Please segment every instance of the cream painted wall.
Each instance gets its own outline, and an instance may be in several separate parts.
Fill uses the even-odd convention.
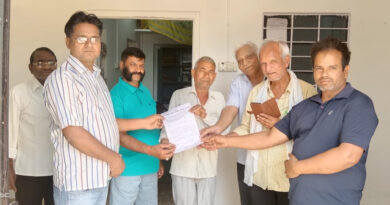
[[[263,12],[346,12],[351,13],[350,45],[352,50],[351,71],[349,79],[354,86],[367,94],[373,99],[380,123],[371,143],[367,165],[367,179],[362,204],[367,205],[384,205],[390,203],[390,176],[388,172],[390,167],[389,158],[390,154],[388,133],[390,133],[390,96],[385,83],[390,75],[389,50],[389,44],[386,39],[390,36],[390,16],[388,9],[390,5],[387,0],[374,0],[370,1],[354,0],[297,0],[293,1],[281,0],[216,0],[212,1],[202,0],[195,1],[189,0],[172,0],[168,1],[152,0],[137,1],[133,0],[74,0],[62,1],[42,0],[38,1],[30,0],[12,0],[11,5],[10,79],[10,86],[14,85],[27,79],[29,75],[27,70],[28,58],[33,49],[39,46],[47,46],[53,49],[61,63],[66,57],[68,52],[65,46],[63,28],[66,21],[76,10],[85,10],[92,11],[101,17],[122,17],[159,18],[168,17],[178,19],[194,19],[194,43],[193,47],[194,59],[202,55],[210,55],[217,61],[234,61],[234,50],[236,44],[249,40],[260,44],[262,37],[261,29]],[[239,204],[235,174],[235,151],[231,149],[224,149],[220,153],[218,185],[216,198],[218,205]],[[213,88],[226,93],[228,87],[227,82],[237,73],[218,73]]]
[[[106,81],[108,88],[111,89],[118,81],[118,79],[121,74],[119,68],[119,64],[121,56],[122,51],[127,47],[127,40],[136,40],[136,34],[134,30],[136,27],[136,20],[130,19],[102,19],[103,25],[102,40],[106,45],[107,49],[107,53],[104,65],[104,77]]]

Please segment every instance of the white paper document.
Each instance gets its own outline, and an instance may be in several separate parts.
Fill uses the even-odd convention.
[[[168,137],[170,143],[174,144],[176,147],[175,154],[195,147],[201,143],[199,130],[196,121],[194,114],[188,111],[192,106],[188,103],[181,105],[161,114],[165,118],[163,121],[166,133]]]

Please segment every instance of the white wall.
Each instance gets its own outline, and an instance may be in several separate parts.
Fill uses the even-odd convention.
[[[63,32],[64,25],[71,14],[78,10],[87,10],[95,12],[99,17],[139,17],[143,18],[168,16],[184,19],[194,19],[194,39],[193,52],[194,58],[204,55],[210,55],[217,61],[234,61],[233,52],[236,44],[249,40],[260,43],[262,38],[262,12],[346,12],[351,13],[350,45],[352,53],[350,81],[352,85],[366,93],[373,99],[380,122],[377,130],[372,140],[367,165],[367,179],[362,204],[367,205],[390,204],[390,176],[388,172],[390,167],[389,158],[390,154],[388,133],[390,133],[390,96],[385,83],[390,75],[388,43],[387,39],[390,35],[390,15],[388,11],[389,5],[388,0],[374,0],[370,1],[354,0],[297,0],[293,1],[279,0],[216,0],[212,1],[202,0],[195,1],[189,0],[173,0],[169,1],[151,0],[138,1],[134,0],[83,0],[54,1],[48,0],[35,1],[31,0],[13,0],[11,6],[10,78],[10,86],[27,79],[29,75],[27,70],[28,58],[34,48],[45,45],[53,49],[58,56],[60,62],[64,60],[68,52],[64,43],[65,36]],[[235,156],[233,150],[221,150],[217,196],[217,204],[238,204],[238,198],[234,164]],[[226,92],[228,81],[236,74],[232,73],[218,73],[214,88],[221,91]]]
[[[119,63],[121,56],[122,51],[127,47],[128,40],[136,40],[136,34],[134,30],[136,27],[136,20],[128,19],[102,19],[103,24],[104,26],[102,34],[102,41],[107,45],[107,50],[106,59],[104,65],[104,77],[107,83],[108,88],[111,89],[118,81],[119,75],[120,77]]]
[[[104,77],[106,81],[107,85],[109,89],[113,87],[117,81],[119,76],[120,76],[119,64],[120,52],[118,48],[118,44],[117,23],[115,20],[107,19],[103,19],[102,21],[104,25],[103,31],[102,34],[102,40],[106,45],[107,50],[106,53],[105,61],[102,69],[104,69]]]

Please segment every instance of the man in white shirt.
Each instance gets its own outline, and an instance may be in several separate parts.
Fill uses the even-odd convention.
[[[170,172],[172,176],[173,197],[176,205],[210,205],[214,204],[216,183],[217,167],[217,152],[208,152],[203,149],[193,148],[182,152],[174,154],[172,161]],[[194,86],[176,90],[173,94],[170,101],[169,108],[170,109],[189,102],[193,107],[189,110],[195,114],[196,121],[199,129],[213,125],[217,122],[222,109],[225,104],[224,97],[220,92],[208,90],[216,77],[215,66],[215,62],[210,57],[204,56],[199,59],[195,64],[195,68],[190,71],[194,79]],[[167,143],[168,141],[165,130],[163,129],[161,135],[161,143]]]
[[[242,117],[246,111],[245,110],[246,105],[249,93],[253,87],[263,81],[264,76],[261,70],[257,53],[259,48],[252,42],[247,42],[237,47],[235,54],[238,66],[242,73],[236,76],[231,83],[228,98],[226,103],[226,107],[222,110],[221,116],[216,124],[202,130],[203,135],[209,133],[220,134],[231,124],[237,115],[239,125],[242,121]],[[237,149],[237,176],[240,195],[241,205],[248,205],[248,196],[250,187],[244,183],[244,173],[247,150],[243,149]]]
[[[10,186],[16,193],[16,199],[20,205],[41,205],[43,198],[46,205],[50,205],[54,204],[53,195],[53,146],[50,140],[50,133],[49,129],[50,121],[50,116],[44,105],[43,92],[43,85],[47,77],[56,67],[57,60],[53,51],[46,47],[40,47],[33,51],[30,57],[29,70],[33,76],[30,80],[15,86],[10,93],[10,110],[9,117],[10,121],[9,128],[9,174]]]

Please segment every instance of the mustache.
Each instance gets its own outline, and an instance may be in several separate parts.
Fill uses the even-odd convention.
[[[318,80],[320,81],[324,80],[328,80],[332,81],[332,79],[328,77],[322,77]]]
[[[132,81],[133,75],[139,75],[141,76],[140,81],[141,83],[145,75],[145,71],[144,73],[140,72],[129,72],[129,68],[127,67],[125,67],[122,72],[122,76],[128,81]]]
[[[144,73],[140,72],[129,72],[129,74],[136,75],[134,74],[144,75]]]

